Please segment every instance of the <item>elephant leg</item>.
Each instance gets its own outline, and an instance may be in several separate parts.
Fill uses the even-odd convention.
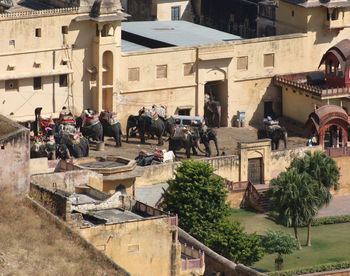
[[[218,146],[218,143],[216,137],[213,139],[217,153],[217,156],[221,155],[220,154]]]
[[[186,157],[189,158],[190,158],[190,154],[191,146],[187,146],[186,149]]]
[[[193,155],[197,156],[198,154],[197,149],[196,151],[195,146],[190,147],[192,148]],[[188,158],[189,158],[189,157],[188,156]]]
[[[160,136],[162,135],[158,136],[158,144],[156,145],[161,146],[164,144],[162,136]]]

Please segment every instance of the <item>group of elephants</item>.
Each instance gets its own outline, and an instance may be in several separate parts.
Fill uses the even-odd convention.
[[[115,114],[107,111],[102,111],[99,115],[88,109],[83,111],[79,117],[74,116],[70,111],[64,108],[61,113],[59,119],[55,122],[51,118],[46,120],[41,117],[41,108],[35,109],[35,122],[30,124],[30,128],[34,131],[34,136],[31,137],[31,158],[41,157],[66,159],[72,157],[78,158],[88,156],[89,152],[89,139],[99,142],[104,140],[104,136],[113,137],[117,147],[122,147],[122,127]],[[217,139],[217,135],[215,130],[202,125],[190,127],[190,132],[183,128],[184,135],[178,136],[175,135],[175,119],[171,116],[162,117],[155,112],[150,114],[146,112],[146,108],[142,108],[136,116],[130,115],[127,122],[126,133],[126,143],[129,139],[130,132],[139,134],[140,142],[145,143],[146,137],[157,137],[159,146],[164,144],[163,136],[168,136],[169,144],[169,150],[173,151],[175,155],[178,150],[184,148],[189,159],[191,149],[196,156],[197,149],[208,156],[212,155],[209,145],[210,141],[214,141],[216,147],[217,155],[219,154]],[[200,149],[199,143],[203,144],[205,148],[205,153]]]

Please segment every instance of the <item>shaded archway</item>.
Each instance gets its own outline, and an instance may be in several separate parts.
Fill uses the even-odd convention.
[[[102,74],[102,108],[105,110],[113,110],[113,53],[110,51],[104,51],[102,59],[103,63],[102,68],[103,73]]]
[[[309,119],[306,123],[306,127],[308,128],[310,137],[317,137],[317,143],[321,145],[324,150],[330,147],[338,148],[337,147],[347,147],[348,135],[349,119],[347,114],[343,108],[339,106],[331,105],[326,105],[317,109],[309,115]]]

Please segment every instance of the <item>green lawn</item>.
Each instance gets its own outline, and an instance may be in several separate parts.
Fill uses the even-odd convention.
[[[303,246],[306,242],[307,228],[300,228],[298,229],[303,250],[296,250],[293,254],[285,256],[283,269],[293,269],[327,263],[342,261],[350,261],[350,223],[341,223],[343,224],[321,225],[323,226],[312,227],[311,237],[312,239],[312,246],[310,247]],[[232,220],[239,220],[246,231],[250,233],[255,232],[260,235],[264,235],[268,229],[279,230],[290,233],[294,236],[294,232],[292,228],[283,227],[283,226],[275,224],[272,220],[268,219],[264,214],[257,213],[240,209],[242,210],[232,210],[231,215]],[[253,268],[263,272],[270,271],[274,271],[274,263],[275,255],[266,255],[263,259],[253,265]]]

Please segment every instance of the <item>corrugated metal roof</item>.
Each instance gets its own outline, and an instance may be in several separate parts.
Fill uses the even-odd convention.
[[[141,21],[136,22],[122,22],[122,31],[146,38],[177,46],[189,46],[234,40],[238,40],[242,39],[241,37],[199,25],[184,21]]]
[[[121,43],[121,48],[122,52],[130,52],[134,51],[145,50],[150,49],[150,48],[134,43],[126,40],[122,40]]]

